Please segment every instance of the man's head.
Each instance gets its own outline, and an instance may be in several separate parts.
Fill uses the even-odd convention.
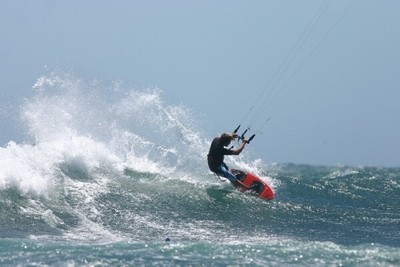
[[[222,134],[220,138],[221,142],[222,145],[223,143],[223,146],[228,146],[230,143],[234,138],[231,134],[225,133],[223,134]]]

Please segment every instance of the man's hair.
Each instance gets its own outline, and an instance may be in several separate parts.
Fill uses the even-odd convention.
[[[227,133],[225,133],[220,136],[222,137],[220,137],[222,142],[229,142],[235,138],[231,137],[233,136]]]

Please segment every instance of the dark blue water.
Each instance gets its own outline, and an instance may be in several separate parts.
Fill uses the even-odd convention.
[[[36,87],[38,91],[36,97],[26,101],[20,114],[32,138],[23,143],[10,142],[0,150],[0,264],[6,266],[72,266],[128,265],[133,266],[222,266],[226,265],[275,266],[400,266],[400,210],[399,206],[400,182],[400,168],[294,165],[290,164],[266,164],[243,155],[228,163],[232,166],[256,173],[274,189],[276,198],[271,201],[262,200],[251,194],[238,192],[228,183],[223,183],[208,171],[205,158],[210,140],[203,137],[185,108],[165,105],[157,91],[119,93],[110,99],[109,94],[66,75],[56,73],[38,80]]]

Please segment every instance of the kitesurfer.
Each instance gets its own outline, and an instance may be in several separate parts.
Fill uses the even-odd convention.
[[[218,175],[227,178],[232,184],[236,185],[239,183],[244,186],[236,177],[233,173],[230,172],[228,166],[224,162],[224,155],[239,155],[243,150],[245,146],[248,142],[245,138],[241,138],[242,142],[240,146],[234,150],[226,148],[231,142],[233,140],[239,136],[235,133],[229,134],[230,133],[225,133],[220,136],[214,138],[211,144],[209,152],[207,156],[208,160],[208,165],[211,171],[212,171]],[[247,186],[244,187],[248,188]]]

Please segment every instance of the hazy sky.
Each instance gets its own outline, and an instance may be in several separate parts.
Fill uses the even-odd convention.
[[[157,87],[163,91],[165,102],[190,106],[210,141],[217,134],[234,129],[264,90],[266,96],[275,90],[266,110],[255,115],[262,117],[258,125],[251,125],[256,131],[268,117],[272,118],[251,145],[251,153],[267,162],[287,162],[331,165],[336,164],[385,166],[400,166],[400,104],[400,0],[358,0],[354,1],[288,0],[237,1],[233,0],[169,1],[98,1],[39,1],[1,0],[0,6],[0,94],[2,105],[0,109],[0,142],[2,146],[11,140],[21,141],[17,132],[15,108],[20,100],[32,94],[32,87],[38,78],[46,73],[45,69],[65,68],[88,80],[97,78],[108,82],[119,80],[132,87],[138,88]],[[282,76],[274,76],[291,52],[295,55]],[[275,77],[280,77],[275,88],[267,84]],[[326,11],[316,17],[320,9]]]

